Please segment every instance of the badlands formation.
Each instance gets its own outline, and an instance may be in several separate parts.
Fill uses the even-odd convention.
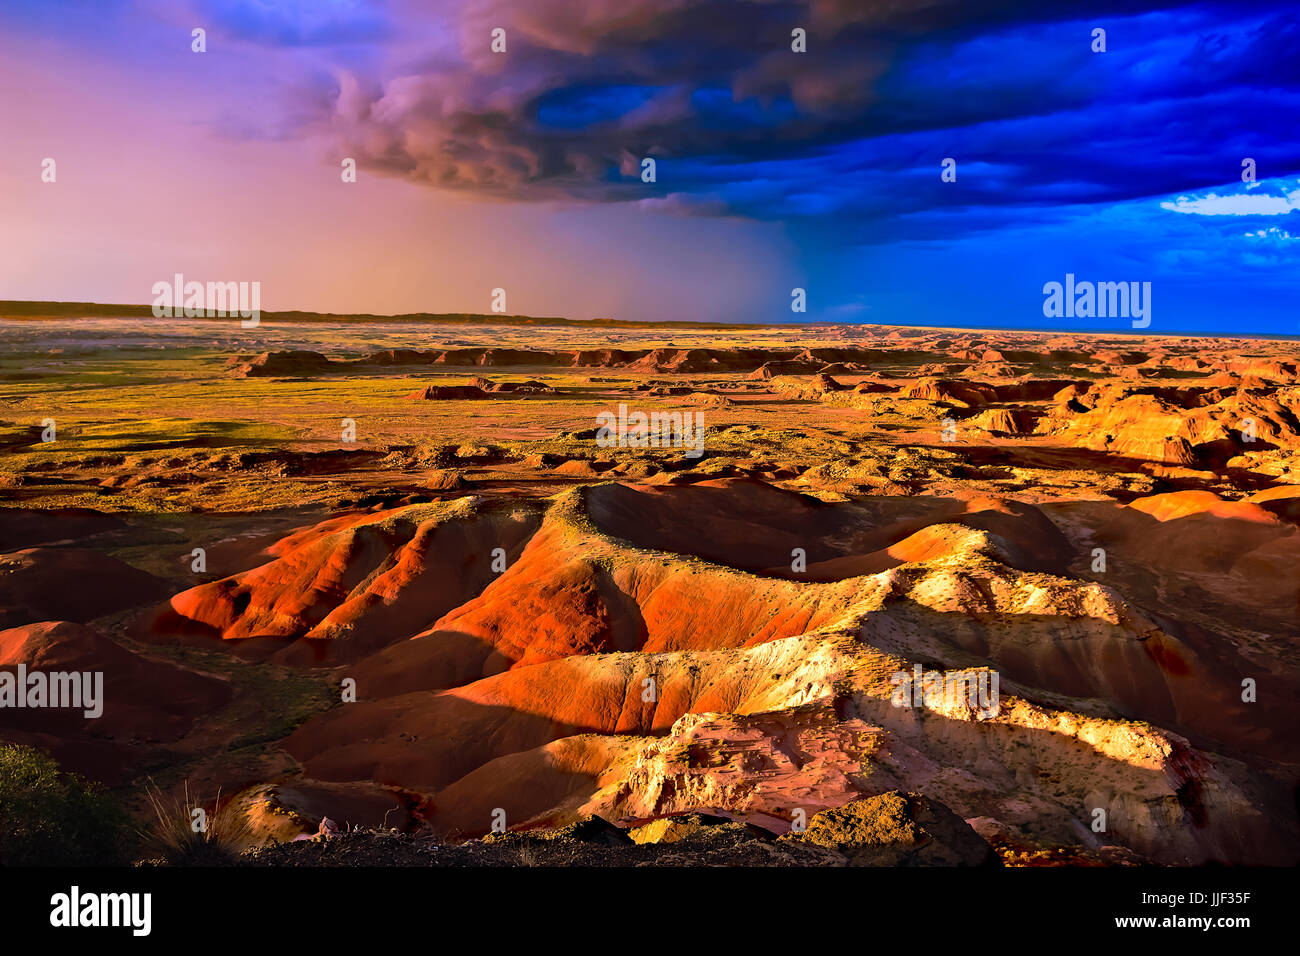
[[[1286,342],[846,327],[792,329],[390,327],[380,333],[324,323],[266,328],[254,342],[209,323],[158,350],[148,322],[109,321],[99,346],[69,347],[55,322],[2,322],[5,466],[0,517],[0,670],[103,671],[104,716],[35,709],[0,713],[0,738],[47,748],[64,767],[104,781],[130,802],[145,784],[228,796],[262,845],[252,862],[323,863],[325,819],[354,832],[350,862],[498,864],[541,859],[558,840],[601,862],[838,864],[1279,864],[1300,862],[1294,703],[1300,690],[1300,377],[1295,345]],[[701,454],[672,440],[643,444],[601,432],[622,406],[703,424]],[[42,442],[43,419],[59,422],[59,439]]]

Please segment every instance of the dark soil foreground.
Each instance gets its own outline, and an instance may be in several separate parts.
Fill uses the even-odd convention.
[[[417,866],[538,867],[563,866],[613,867],[636,866],[761,866],[830,867],[853,866],[1001,866],[999,854],[951,810],[917,795],[892,792],[813,815],[804,831],[778,836],[756,826],[703,814],[692,814],[659,820],[627,831],[594,817],[564,827],[489,835],[482,839],[453,844],[391,830],[359,829],[327,837],[273,844],[245,853],[240,865],[326,867]],[[1136,862],[1127,858],[1043,860],[1033,862],[1109,865]]]

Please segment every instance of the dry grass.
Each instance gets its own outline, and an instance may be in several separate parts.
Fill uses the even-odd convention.
[[[172,866],[214,866],[231,865],[256,842],[248,819],[228,802],[223,806],[219,790],[210,814],[202,801],[192,800],[186,781],[181,797],[167,797],[150,781],[145,793],[156,817],[154,825],[143,834],[149,851],[165,864]]]

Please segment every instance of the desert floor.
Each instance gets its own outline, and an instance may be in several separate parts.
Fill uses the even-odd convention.
[[[1300,348],[1294,342],[838,326],[813,328],[549,327],[478,324],[211,321],[68,317],[0,320],[0,669],[104,672],[104,716],[40,708],[2,714],[0,737],[49,749],[63,767],[103,781],[144,814],[143,785],[225,799],[265,847],[250,860],[321,863],[322,839],[275,847],[331,821],[369,833],[350,862],[487,864],[572,861],[976,864],[1295,863],[1300,857],[1294,705],[1300,683]],[[598,429],[621,410],[694,416],[699,448],[611,446]]]

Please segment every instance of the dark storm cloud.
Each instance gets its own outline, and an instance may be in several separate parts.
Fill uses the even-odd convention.
[[[782,219],[840,214],[896,220],[901,234],[912,215],[939,209],[959,223],[961,207],[970,207],[972,224],[993,207],[1054,207],[1166,194],[1231,181],[1242,155],[1255,157],[1271,176],[1299,169],[1300,22],[1285,4],[926,2],[727,0],[500,0],[462,5],[394,1],[372,9],[408,32],[454,30],[455,42],[426,55],[408,47],[381,72],[344,71],[313,99],[343,150],[365,168],[439,186],[517,199],[570,199],[641,202],[652,208]],[[948,155],[959,160],[960,193],[940,184],[937,165]],[[508,53],[491,53],[488,40],[495,26],[507,30]],[[641,158],[657,158],[658,183],[640,182]],[[1089,50],[1092,27],[1107,28],[1108,53]],[[808,30],[808,53],[790,51],[790,30]]]

